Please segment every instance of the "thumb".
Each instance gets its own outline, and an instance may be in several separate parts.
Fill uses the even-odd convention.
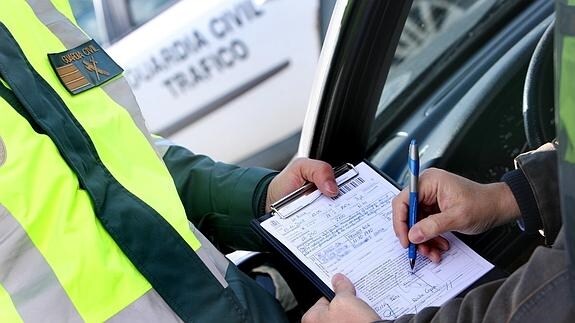
[[[355,296],[356,294],[355,288],[350,280],[344,275],[340,273],[338,273],[333,276],[332,281],[332,285],[334,289],[336,295],[350,295]]]
[[[418,222],[409,230],[408,235],[409,240],[413,243],[417,244],[425,242],[434,238],[441,234],[451,230],[450,223],[451,223],[450,218],[448,212],[443,212],[430,215]]]

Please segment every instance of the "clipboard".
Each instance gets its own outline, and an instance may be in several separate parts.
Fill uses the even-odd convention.
[[[333,290],[328,286],[308,267],[283,244],[262,227],[261,223],[276,215],[283,219],[287,218],[299,212],[319,199],[322,194],[317,189],[313,183],[309,183],[281,199],[271,205],[271,212],[263,216],[251,221],[250,225],[253,230],[266,241],[269,245],[283,257],[310,282],[330,301],[336,296]],[[336,199],[342,194],[342,190],[346,190],[346,185],[354,184],[351,182],[358,177],[359,173],[352,163],[347,163],[333,169],[337,184],[340,189],[340,193],[332,199]],[[388,176],[372,164],[364,160],[364,162],[386,180],[394,186],[399,189],[399,185]]]
[[[391,203],[395,195],[399,193],[399,186],[374,166],[364,161],[352,167],[346,165],[341,171],[338,167],[340,191],[335,200],[325,197],[317,198],[309,192],[309,188],[300,190],[274,207],[275,211],[252,221],[251,226],[261,236],[330,301],[335,295],[331,288],[331,279],[336,272],[345,273],[355,286],[359,297],[369,305],[384,319],[395,319],[398,313],[414,313],[419,308],[440,305],[454,297],[494,267],[450,232],[442,236],[449,241],[451,247],[444,255],[446,261],[436,264],[420,255],[416,265],[417,276],[409,269],[407,253],[398,242],[393,230]],[[281,219],[277,212],[286,218]]]

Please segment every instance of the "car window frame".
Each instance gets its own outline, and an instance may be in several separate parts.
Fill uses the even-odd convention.
[[[133,14],[130,7],[129,0],[93,0],[97,24],[100,28],[101,42],[106,46],[113,44],[142,25],[149,21],[169,8],[182,0],[168,0],[168,3],[160,8],[154,15],[144,22],[138,23],[134,22]]]
[[[377,1],[341,0],[337,4],[326,38],[327,47],[322,48],[320,59],[320,70],[316,78],[312,93],[322,93],[312,97],[303,127],[298,155],[324,160],[334,165],[363,159],[370,130],[362,125],[372,124],[380,95],[390,68],[403,26],[406,20],[412,1]],[[329,41],[334,37],[338,39],[335,47],[329,46]],[[363,108],[351,112],[346,106],[358,106]],[[329,64],[321,62],[329,59]]]

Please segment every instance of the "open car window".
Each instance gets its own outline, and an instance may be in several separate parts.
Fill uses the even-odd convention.
[[[98,24],[95,13],[94,5],[92,0],[70,0],[71,5],[76,19],[81,28],[89,35],[99,43],[102,44],[106,38],[102,30]]]
[[[136,27],[141,25],[153,18],[161,12],[179,0],[127,0],[128,8],[132,24]]]
[[[180,0],[117,0],[109,1],[99,0],[96,6],[93,0],[70,0],[77,22],[85,32],[101,44],[108,45],[118,40],[118,35],[124,35],[128,33],[149,21]],[[101,7],[110,12],[109,17],[102,17],[98,18],[96,7]],[[110,22],[109,19],[121,21],[118,25]],[[106,26],[102,25],[107,21]]]
[[[377,110],[378,116],[384,112],[394,100],[400,97],[409,86],[415,82],[444,55],[448,54],[451,49],[466,39],[474,36],[474,27],[484,20],[489,13],[496,8],[501,1],[495,0],[414,0],[398,45],[390,71]]]

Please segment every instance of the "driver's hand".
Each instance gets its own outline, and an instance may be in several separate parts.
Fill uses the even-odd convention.
[[[480,184],[443,170],[431,168],[422,173],[419,180],[419,221],[408,231],[409,190],[405,189],[395,197],[392,203],[393,213],[393,225],[395,233],[403,247],[407,249],[409,241],[418,244],[418,252],[435,262],[439,262],[441,258],[441,252],[449,249],[448,241],[439,235],[449,231],[455,231],[467,234],[478,234],[498,225],[503,224],[519,217],[519,208],[511,191],[506,183]]]

